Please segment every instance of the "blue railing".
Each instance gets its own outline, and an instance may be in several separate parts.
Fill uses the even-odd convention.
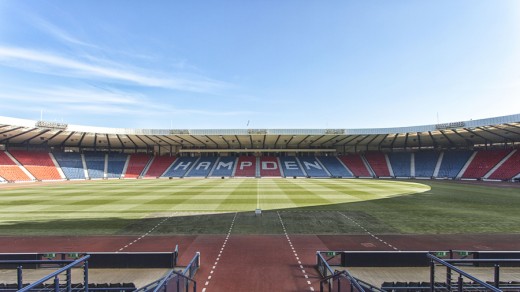
[[[60,282],[59,275],[65,272],[66,280],[66,287],[67,291],[71,291],[71,272],[72,268],[78,265],[83,264],[84,272],[84,291],[88,292],[88,261],[87,261],[90,257],[90,255],[86,255],[82,257],[53,272],[37,281],[22,288],[20,288],[21,284],[20,281],[18,284],[20,289],[17,291],[22,292],[29,291],[38,287],[50,279],[54,278],[54,287],[53,291],[60,291]],[[55,263],[58,261],[45,261],[48,263]],[[19,276],[19,282],[21,279]]]
[[[167,291],[184,292],[191,291],[195,292],[197,288],[196,282],[193,278],[197,271],[200,267],[200,254],[198,251],[194,257],[183,271],[179,272],[180,271],[171,270],[164,276],[160,279],[141,288],[136,290],[135,292],[162,292]]]

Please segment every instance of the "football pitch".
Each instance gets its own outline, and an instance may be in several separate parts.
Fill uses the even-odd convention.
[[[153,230],[154,235],[190,234],[225,234],[236,215],[236,225],[233,232],[240,234],[283,234],[279,219],[283,220],[288,232],[294,234],[361,234],[360,226],[375,233],[398,234],[520,233],[520,188],[491,185],[475,185],[440,181],[349,179],[236,179],[106,180],[48,184],[32,184],[0,189],[0,235],[32,236],[47,235],[114,235],[141,234],[156,226]],[[262,209],[262,216],[256,216],[254,209]]]

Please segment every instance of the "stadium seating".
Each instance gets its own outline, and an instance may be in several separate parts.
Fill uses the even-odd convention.
[[[257,160],[255,156],[241,156],[238,161],[235,172],[235,177],[255,177],[256,175],[256,160]]]
[[[504,163],[491,174],[489,178],[492,179],[508,180],[511,179],[520,174],[520,151],[517,149],[513,155],[508,158]]]
[[[410,153],[402,152],[394,152],[388,154],[391,166],[395,177],[411,177],[411,155]]]
[[[210,173],[217,160],[217,157],[200,157],[200,158],[192,169],[187,175],[189,177],[207,177]]]
[[[123,176],[126,178],[137,178],[141,175],[144,170],[144,169],[150,160],[150,155],[146,154],[135,153],[130,155],[129,163],[128,164],[125,175]]]
[[[299,163],[298,162],[295,157],[290,156],[286,156],[284,157],[280,157],[281,166],[285,177],[305,177],[306,175],[300,167]]]
[[[85,179],[85,175],[82,161],[80,153],[64,152],[66,153],[60,152],[53,153],[56,160],[60,166],[67,179]]]
[[[84,156],[87,168],[89,178],[94,179],[104,178],[105,155],[105,153],[95,152],[87,152],[83,154],[85,155]]]
[[[194,166],[194,164],[198,159],[198,157],[179,157],[181,158],[176,159],[172,166],[161,176],[166,177],[184,177],[189,170]]]
[[[150,166],[144,175],[145,178],[155,178],[159,177],[175,162],[176,158],[177,157],[167,156],[155,156],[152,161]]]
[[[210,175],[214,177],[229,177],[233,176],[233,172],[235,168],[235,163],[237,159],[236,157],[231,157],[226,156],[222,157],[219,157]]]
[[[309,177],[328,177],[332,176],[328,173],[314,156],[302,156],[297,158],[300,162],[301,166],[302,166]]]
[[[30,152],[22,150],[11,150],[10,153],[21,164],[38,180],[58,180],[62,179],[57,169],[48,152]]]
[[[107,178],[121,178],[124,168],[125,165],[128,158],[128,155],[124,154],[113,153],[109,153],[107,159]]]
[[[466,163],[473,153],[473,151],[445,151],[439,170],[438,174],[436,176],[439,178],[455,178],[462,169]]]
[[[365,165],[361,156],[357,154],[352,154],[340,157],[340,159],[352,172],[354,176],[359,177],[372,177],[372,176],[369,171]]]
[[[390,177],[389,167],[386,160],[385,155],[384,153],[378,152],[367,152],[364,156],[370,165],[372,169],[377,177]]]
[[[340,161],[337,157],[331,156],[320,156],[322,157],[317,157],[324,167],[328,170],[332,177],[352,177],[352,173],[348,170],[346,168]]]
[[[260,176],[263,177],[281,177],[281,174],[279,162],[277,157],[264,156],[260,158]]]
[[[496,165],[504,158],[510,153],[510,150],[478,150],[475,156],[462,176],[464,178],[479,179],[483,177]]]
[[[29,181],[31,180],[22,170],[4,151],[0,151],[0,176],[7,181]]]
[[[433,176],[438,159],[439,155],[437,152],[429,151],[427,152],[418,152],[414,153],[415,159],[415,177],[425,177],[430,178]]]

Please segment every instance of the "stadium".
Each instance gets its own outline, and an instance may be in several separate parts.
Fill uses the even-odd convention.
[[[341,291],[367,292],[486,291],[520,291],[520,33],[520,2],[515,0],[359,1],[238,1],[0,0],[0,291],[130,292]]]
[[[7,264],[14,257],[28,264],[72,263],[83,255],[90,256],[91,280],[96,278],[96,267],[113,276],[89,287],[94,291],[145,291],[159,289],[179,291],[332,291],[428,290],[430,278],[408,271],[401,275],[385,270],[383,277],[375,267],[404,266],[429,268],[428,254],[455,260],[460,253],[466,261],[491,259],[516,262],[520,228],[518,212],[520,165],[520,114],[486,119],[402,128],[366,129],[219,129],[201,130],[179,129],[124,129],[93,127],[0,117],[2,194],[0,201],[1,264],[10,268],[12,280],[5,280],[2,290],[42,287],[79,290],[84,285],[78,276],[50,278],[36,286],[16,281],[16,268]],[[518,290],[516,273],[503,262],[500,286],[495,286],[492,270],[487,269],[482,282],[493,288]],[[453,278],[452,289],[456,289],[458,276],[464,285],[479,285],[470,274],[441,275],[437,271],[435,286]],[[134,268],[140,268],[139,274],[155,275],[143,278],[135,276]],[[127,278],[114,272],[126,269]]]

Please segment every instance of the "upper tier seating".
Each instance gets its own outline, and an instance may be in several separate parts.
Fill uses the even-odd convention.
[[[302,170],[300,167],[298,162],[295,157],[289,156],[283,156],[285,157],[280,157],[281,166],[285,177],[305,177],[306,175]]]
[[[507,180],[511,179],[520,174],[520,150],[517,149],[515,153],[506,160],[499,168],[495,170],[489,178],[492,179],[496,179]]]
[[[198,157],[181,157],[177,159],[176,160],[173,164],[162,176],[165,177],[184,177],[188,171],[192,168],[194,164],[198,159]]]
[[[197,161],[195,165],[187,175],[189,177],[207,177],[215,164],[216,160],[217,162],[217,157],[199,157],[201,158]]]
[[[352,177],[352,175],[339,160],[337,157],[333,156],[324,156],[322,157],[318,157],[318,158],[322,164],[329,172],[333,177]]]
[[[484,177],[488,172],[504,158],[510,153],[510,150],[479,150],[462,176],[462,178],[471,178],[476,179]]]
[[[433,176],[438,159],[439,155],[437,152],[430,151],[426,152],[415,152],[415,177],[431,177]]]
[[[84,156],[87,168],[89,178],[94,178],[92,179],[100,178],[104,178],[105,155],[105,153],[93,152],[87,152],[83,154],[85,155]]]
[[[372,169],[377,177],[390,177],[390,174],[387,162],[385,156],[385,154],[380,152],[367,152],[364,156],[370,165]]]
[[[238,161],[235,172],[235,177],[255,177],[256,175],[256,157],[254,156],[241,156]]]
[[[281,177],[281,174],[279,162],[277,157],[265,156],[264,156],[260,158],[260,176],[263,177]]]
[[[125,165],[129,155],[125,154],[111,153],[109,155],[108,153],[107,172],[107,178],[121,178],[124,168]]]
[[[144,169],[148,163],[150,159],[150,155],[146,154],[139,153],[135,153],[130,155],[129,163],[128,164],[124,178],[138,178],[142,173]]]
[[[152,161],[150,166],[144,175],[144,177],[151,178],[156,178],[162,176],[165,171],[173,164],[176,159],[176,157],[170,156],[155,156]]]
[[[340,160],[352,171],[354,176],[359,177],[370,177],[372,176],[367,168],[364,163],[362,157],[358,154],[351,154],[344,156],[340,157]]]
[[[462,169],[468,160],[472,156],[473,151],[448,151],[445,152],[438,172],[437,177],[442,178],[455,178]]]
[[[235,168],[235,164],[237,159],[236,157],[222,156],[224,157],[219,157],[218,161],[216,163],[212,173],[211,176],[218,177],[230,177],[233,175],[233,171]]]
[[[388,153],[392,169],[395,177],[411,177],[411,153],[399,152]]]
[[[62,179],[55,165],[50,156],[48,152],[29,152],[22,150],[13,150],[9,152],[13,155],[18,162],[19,162],[38,180],[58,180]]]
[[[330,173],[329,175],[320,164],[316,157],[312,156],[302,156],[297,158],[307,174],[307,176],[312,177],[330,177]]]
[[[31,180],[22,170],[4,151],[0,151],[0,177],[1,177],[8,181],[29,181]]]
[[[82,161],[80,153],[67,152],[63,153],[64,152],[57,152],[53,154],[56,160],[60,166],[67,179],[85,179],[85,175]]]

